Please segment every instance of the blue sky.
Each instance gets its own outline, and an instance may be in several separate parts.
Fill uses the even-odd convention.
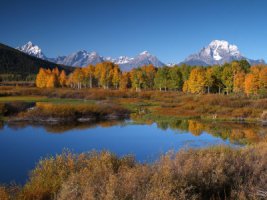
[[[15,47],[23,44],[30,40],[41,47],[44,53],[50,57],[68,54],[83,49],[90,51],[94,50],[104,56],[116,57],[122,55],[134,56],[145,50],[158,57],[164,62],[176,62],[181,61],[190,54],[197,51],[214,39],[224,39],[238,46],[242,54],[250,58],[263,58],[267,61],[267,1],[261,0],[166,0],[68,0],[23,0],[0,0],[0,22],[1,26],[0,37],[0,42]]]

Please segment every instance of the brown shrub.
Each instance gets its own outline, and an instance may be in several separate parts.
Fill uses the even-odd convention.
[[[3,200],[9,200],[10,198],[10,197],[5,187],[4,186],[0,186],[0,199]]]
[[[29,111],[20,114],[19,117],[33,120],[37,120],[51,118],[57,118],[66,120],[82,118],[93,118],[97,120],[102,119],[102,121],[106,117],[116,117],[116,119],[124,118],[128,116],[129,112],[129,111],[117,105],[109,104],[76,104],[62,104],[44,103],[40,102],[42,103],[36,103],[36,107],[33,109]]]
[[[106,152],[98,153],[94,152],[79,155],[65,154],[52,158],[41,161],[33,172],[29,181],[24,188],[20,196],[23,199],[51,199],[55,198],[60,200],[99,199],[145,199],[149,200],[156,199],[251,199],[261,199],[262,191],[267,191],[267,144],[258,144],[260,145],[241,149],[233,149],[226,147],[220,147],[196,150],[183,150],[176,153],[172,153],[162,156],[160,160],[152,164],[142,164],[136,163],[132,157],[127,157],[119,158],[110,153]]]
[[[6,108],[4,103],[0,103],[0,116],[4,115],[6,111]]]

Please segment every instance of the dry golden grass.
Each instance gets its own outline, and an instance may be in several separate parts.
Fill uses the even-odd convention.
[[[133,157],[127,157],[119,158],[108,152],[103,152],[99,153],[93,152],[84,154],[76,155],[65,153],[54,158],[49,158],[42,160],[32,172],[29,180],[20,193],[17,198],[27,200],[43,200],[56,199],[60,200],[119,199],[144,199],[151,200],[158,199],[162,200],[177,199],[264,199],[264,194],[267,190],[267,143],[240,149],[233,149],[226,147],[220,147],[196,150],[183,150],[176,153],[170,153],[161,157],[158,161],[152,164],[140,164],[135,161]]]
[[[0,200],[9,200],[10,198],[10,197],[5,187],[1,186],[0,187]]]
[[[153,91],[145,91],[137,92],[133,90],[106,90],[97,88],[89,89],[82,89],[80,90],[68,88],[42,89],[31,87],[0,87],[0,96],[40,96],[50,98],[67,98],[76,99],[99,100],[107,100],[122,104],[130,107],[141,102],[150,102],[158,105],[157,108],[153,107],[153,111],[157,114],[166,116],[187,117],[197,117],[212,118],[215,114],[217,119],[242,119],[255,120],[260,119],[263,111],[267,109],[267,99],[262,99],[250,98],[246,96],[234,95],[221,95],[217,94],[195,95],[186,94],[179,92],[160,92],[155,90]]]
[[[36,107],[34,109],[19,114],[18,118],[25,119],[34,120],[40,120],[50,118],[62,119],[67,120],[74,120],[80,118],[90,118],[98,120],[104,120],[106,116],[107,117],[113,116],[117,119],[128,117],[129,111],[117,105],[109,104],[66,104],[40,103],[36,103]]]

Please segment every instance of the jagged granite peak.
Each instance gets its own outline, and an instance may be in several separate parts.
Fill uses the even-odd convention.
[[[16,48],[16,49],[20,50],[20,51],[32,56],[34,56],[38,58],[44,59],[48,59],[47,58],[43,53],[41,49],[42,48],[38,48],[40,47],[34,44],[30,41],[25,44],[21,46]]]
[[[130,62],[135,58],[133,58],[126,56],[121,56],[119,57],[115,60],[116,65],[117,64],[120,65],[121,64],[125,64]]]
[[[145,65],[151,64],[157,67],[165,66],[165,64],[159,60],[156,56],[154,56],[147,51],[144,51],[135,56],[135,57],[121,56],[117,58],[108,57],[104,57],[100,56],[96,51],[90,52],[84,50],[78,51],[67,56],[59,56],[56,58],[48,58],[43,54],[41,49],[36,45],[31,42],[29,42],[23,46],[16,48],[23,52],[33,56],[59,64],[82,67],[86,66],[90,64],[94,65],[101,62],[108,61],[112,62],[119,65],[123,71],[128,71],[135,68]],[[265,64],[265,60],[257,60],[249,59],[243,56],[240,52],[237,46],[228,42],[224,40],[213,40],[210,44],[203,48],[197,53],[191,55],[187,58],[180,64],[184,63],[190,65],[199,65],[203,66],[214,65],[221,65],[230,62],[234,60],[240,60],[244,59],[248,61],[251,65],[260,64]],[[174,63],[170,63],[166,66],[174,66]]]
[[[165,65],[164,63],[159,60],[156,56],[154,56],[147,51],[143,51],[134,57],[134,58],[126,56],[121,56],[115,59],[111,58],[113,57],[108,57],[104,58],[104,60],[114,62],[114,63],[119,65],[123,71],[129,71],[133,68],[141,67],[142,66],[151,64],[157,67],[161,67]]]
[[[106,61],[109,61],[119,65],[122,64],[126,64],[132,61],[134,58],[133,58],[126,56],[118,56],[120,57],[113,59],[115,58],[109,57],[104,57],[105,62]]]
[[[152,64],[153,65],[156,67],[160,67],[165,66],[165,64],[159,60],[156,56],[154,56],[147,51],[144,51],[142,52],[136,56],[129,62],[125,64],[121,64],[120,67],[123,69],[121,70],[127,71],[131,70],[133,68],[142,67],[140,66]]]
[[[223,40],[213,40],[209,45],[201,49],[198,53],[194,54],[191,55],[182,62],[183,63],[190,65],[200,65],[204,66],[213,65],[222,65],[222,64],[230,62],[234,60],[240,60],[244,59],[248,61],[251,65],[252,64],[266,63],[262,60],[252,60],[245,57],[241,54],[237,46],[233,44],[231,44],[227,41]]]
[[[59,56],[55,58],[48,58],[42,53],[40,48],[36,45],[34,45],[30,42],[28,42],[28,43],[19,48],[17,48],[30,55],[47,60],[48,60],[55,63],[70,66],[75,66],[82,67],[86,66],[90,64],[94,65],[98,63],[100,63],[104,61],[109,61],[114,62],[114,63],[119,65],[123,71],[128,71],[134,68],[140,67],[144,65],[148,65],[151,64],[157,67],[160,67],[165,65],[164,63],[159,60],[156,56],[154,56],[147,51],[144,51],[139,54],[133,58],[131,57],[125,56],[121,56],[117,58],[108,57],[104,57],[100,56],[97,52],[93,51],[94,52],[89,52],[85,50],[81,50],[66,56]]]
[[[53,61],[59,64],[62,64],[70,66],[76,66],[83,67],[88,65],[91,64],[95,65],[96,64],[104,61],[102,57],[96,52],[95,51],[91,52],[87,52],[86,50],[80,50],[82,51],[78,51],[67,56],[62,56],[58,57]]]

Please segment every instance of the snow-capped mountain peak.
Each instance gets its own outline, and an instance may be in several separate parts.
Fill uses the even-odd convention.
[[[241,56],[241,55],[240,51],[239,51],[237,46],[232,44],[228,44],[230,43],[224,40],[215,40],[211,42],[208,47],[212,49],[213,51],[213,58],[216,60],[220,60],[223,58],[220,56],[220,52],[223,52],[221,51],[228,53],[233,56]]]
[[[28,42],[24,45],[20,47],[15,48],[29,55],[37,57],[42,59],[46,59],[46,57],[42,52],[41,48],[38,47],[40,46],[35,45],[30,41]]]
[[[119,65],[122,64],[126,64],[132,61],[134,58],[131,58],[127,56],[122,56],[118,57],[115,61],[115,63]]]
[[[138,55],[142,55],[151,56],[151,55],[148,51],[144,51],[142,52]]]
[[[104,61],[102,57],[96,52],[95,51],[91,52],[87,52],[86,50],[82,50],[71,54],[67,56],[62,56],[52,60],[53,61],[59,64],[62,64],[72,66],[77,66],[82,67],[91,64],[95,65],[96,64]]]
[[[230,62],[234,60],[238,60],[245,59],[239,51],[237,46],[228,42],[224,40],[213,40],[209,45],[205,47],[199,52],[195,54],[189,56],[183,63],[186,63],[190,65],[212,65],[219,64],[219,65],[223,64],[227,62]]]

